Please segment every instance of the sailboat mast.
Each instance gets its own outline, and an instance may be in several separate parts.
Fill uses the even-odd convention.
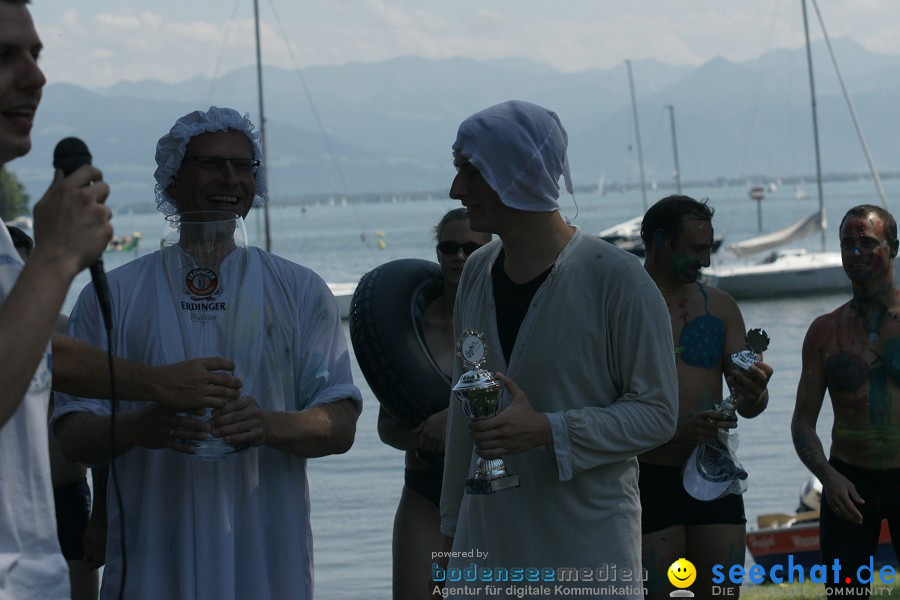
[[[647,205],[646,188],[644,166],[641,141],[635,92],[631,63],[627,58],[625,61],[627,67],[629,82],[632,108],[633,112],[633,120],[634,124],[640,173],[642,200],[645,214],[647,210]]]
[[[266,123],[264,112],[261,48],[260,38],[258,0],[254,0],[255,37],[256,47],[257,77],[260,133],[262,150],[263,155],[262,160],[263,164],[268,168],[267,157],[267,146]],[[268,203],[263,205],[265,238],[265,248],[267,252],[271,252],[271,243],[269,209]]]
[[[813,4],[833,65],[858,136],[861,144],[862,149],[877,191],[883,207],[887,210],[888,206],[883,187],[881,183],[880,177],[873,160],[850,96],[843,78],[842,73],[832,46],[816,0],[813,0]]]
[[[676,132],[674,113],[674,106],[670,104],[665,106],[669,111],[670,116],[671,134],[674,158],[674,162],[675,170],[674,175],[676,184],[677,192],[680,195],[682,191],[681,178],[679,163]]]
[[[821,233],[821,244],[823,253],[826,249],[826,235],[825,231],[826,217],[824,202],[819,142],[816,99],[808,21],[807,12],[806,0],[801,0],[803,17],[806,48],[808,66],[810,87],[813,127],[817,185],[819,204],[821,222],[822,226]]]

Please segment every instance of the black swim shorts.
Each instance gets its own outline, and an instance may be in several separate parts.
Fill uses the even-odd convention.
[[[56,507],[56,516],[58,536],[63,556],[68,560],[80,560],[84,557],[83,541],[85,532],[90,518],[91,504],[91,492],[85,477],[81,480],[54,488],[54,495]]]
[[[700,501],[690,496],[685,490],[682,483],[682,467],[659,465],[640,462],[639,484],[642,509],[642,534],[648,534],[678,525],[737,524],[746,524],[742,495],[737,494],[729,494],[713,501]]]

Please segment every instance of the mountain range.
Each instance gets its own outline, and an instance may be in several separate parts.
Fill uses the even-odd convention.
[[[270,189],[273,197],[296,203],[324,193],[337,196],[392,194],[446,193],[454,173],[449,152],[459,121],[482,108],[509,99],[529,100],[557,111],[569,134],[569,158],[576,187],[591,188],[604,179],[607,186],[640,183],[626,63],[609,69],[567,73],[524,59],[482,61],[460,58],[440,60],[406,57],[381,62],[312,67],[297,71],[266,67],[263,72]],[[744,180],[751,182],[790,176],[812,177],[815,169],[805,49],[779,49],[741,64],[718,58],[696,67],[640,59],[632,62],[647,180],[665,186],[672,183],[674,164],[668,105],[673,105],[682,181]],[[177,83],[145,80],[92,89],[69,84],[47,84],[34,126],[32,153],[9,164],[36,200],[50,181],[53,146],[63,137],[74,135],[85,139],[114,191],[109,201],[117,206],[152,207],[155,144],[181,114],[211,105],[232,106],[258,122],[256,70],[247,66],[211,79],[200,76]],[[833,45],[876,165],[883,174],[900,172],[900,56],[873,54],[851,39],[837,39]],[[867,166],[831,61],[823,42],[813,45],[823,171],[831,174],[866,173]]]

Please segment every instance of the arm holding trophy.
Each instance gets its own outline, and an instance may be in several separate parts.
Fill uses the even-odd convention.
[[[696,446],[692,452],[685,466],[683,479],[685,490],[696,499],[706,501],[714,500],[728,494],[742,494],[746,489],[747,473],[742,467],[736,456],[738,442],[736,434],[729,433],[727,428],[722,428],[712,440]],[[769,338],[765,331],[758,329],[748,331],[746,338],[746,348],[731,355],[730,360],[734,370],[743,371],[745,379],[749,379],[751,369],[762,362],[762,353],[768,348]],[[736,414],[743,398],[736,390],[732,392],[715,407],[721,419],[733,421],[737,421]],[[764,388],[761,393],[753,386],[751,379],[749,385],[745,385],[743,389],[750,388],[750,401],[755,408],[766,393]],[[751,408],[752,417],[759,413],[762,409],[753,414]]]
[[[547,415],[535,410],[525,394],[511,378],[498,371],[495,375],[503,385],[505,392],[510,398],[510,405],[491,419],[470,421],[469,428],[479,455],[485,458],[495,458],[505,454],[518,454],[540,445],[553,446],[552,430]]]

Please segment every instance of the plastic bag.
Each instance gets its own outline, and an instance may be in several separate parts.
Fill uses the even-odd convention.
[[[738,435],[721,430],[712,441],[696,446],[685,464],[683,475],[683,485],[688,494],[699,500],[706,501],[714,500],[729,494],[742,494],[747,488],[747,473],[737,459]]]

